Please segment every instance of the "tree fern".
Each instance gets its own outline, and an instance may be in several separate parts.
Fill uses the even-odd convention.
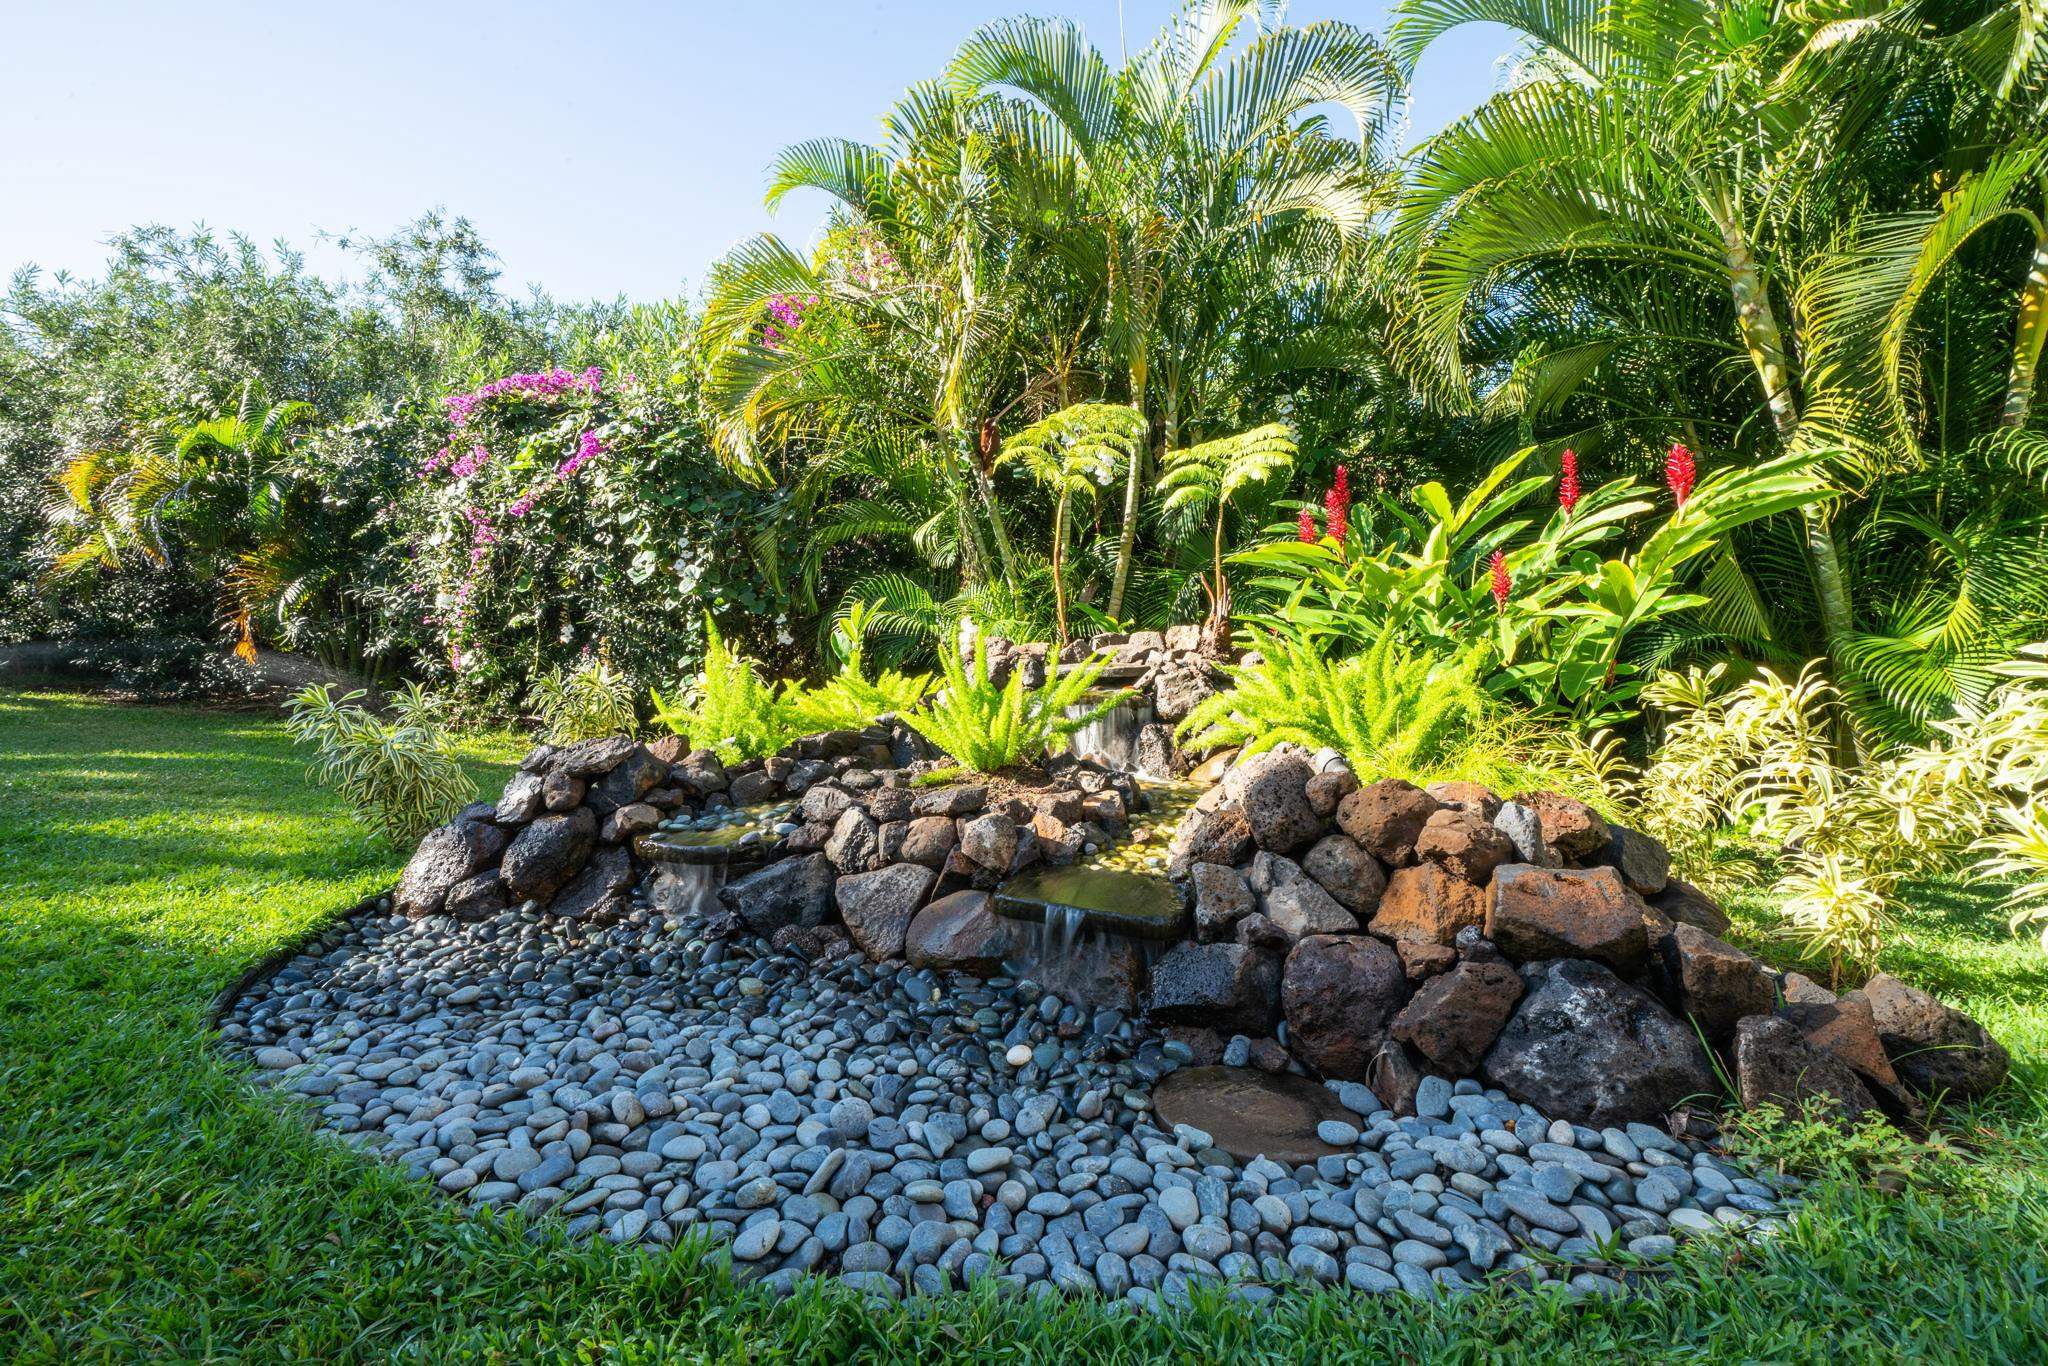
[[[1231,498],[1249,487],[1290,471],[1298,454],[1295,431],[1285,423],[1270,423],[1242,433],[1168,452],[1158,487],[1165,494],[1164,507],[1168,513],[1179,511],[1203,512],[1213,508],[1211,618],[1220,622],[1230,614],[1230,597],[1224,569],[1223,541],[1226,515]]]

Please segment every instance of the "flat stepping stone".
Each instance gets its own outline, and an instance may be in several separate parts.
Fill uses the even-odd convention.
[[[1361,1118],[1340,1103],[1326,1087],[1293,1073],[1270,1073],[1243,1067],[1212,1066],[1179,1069],[1160,1081],[1152,1092],[1153,1107],[1167,1126],[1186,1124],[1210,1134],[1215,1146],[1242,1162],[1261,1155],[1290,1166],[1312,1163],[1321,1157],[1353,1151],[1327,1143],[1318,1137],[1318,1125],[1333,1120],[1357,1130]]]
[[[998,915],[1077,930],[1149,939],[1176,939],[1185,935],[1190,914],[1179,892],[1166,878],[1149,874],[1087,866],[1043,867],[1010,879],[996,890],[993,907]]]

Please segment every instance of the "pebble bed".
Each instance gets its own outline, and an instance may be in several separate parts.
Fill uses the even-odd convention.
[[[1304,1167],[1232,1159],[1196,1130],[1163,1131],[1149,1104],[1150,1084],[1191,1059],[1187,1049],[1114,1012],[1085,1012],[1018,980],[981,981],[845,956],[814,962],[756,941],[707,941],[643,904],[615,924],[597,925],[514,910],[478,923],[369,913],[341,927],[240,997],[223,1016],[222,1035],[269,1083],[318,1105],[323,1124],[399,1163],[459,1201],[566,1219],[569,1234],[659,1247],[701,1227],[729,1246],[737,1273],[784,1291],[816,1273],[882,1299],[943,1291],[984,1275],[1030,1293],[1097,1293],[1150,1309],[1183,1303],[1196,1282],[1227,1282],[1231,1296],[1257,1304],[1302,1283],[1426,1297],[1466,1292],[1491,1279],[1557,1283],[1567,1295],[1623,1295],[1688,1236],[1766,1236],[1784,1227],[1788,1198],[1715,1155],[1644,1125],[1598,1131],[1549,1119],[1471,1081],[1424,1080],[1414,1117],[1396,1118],[1362,1085],[1331,1086],[1361,1124],[1324,1123],[1318,1136],[1347,1150]]]

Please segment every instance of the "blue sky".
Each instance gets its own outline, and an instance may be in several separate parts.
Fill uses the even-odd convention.
[[[240,230],[264,242],[283,236],[327,271],[346,263],[317,233],[384,232],[438,204],[472,219],[500,254],[507,285],[541,284],[559,297],[655,297],[699,288],[709,265],[729,244],[766,228],[805,241],[823,216],[821,203],[793,201],[772,217],[760,206],[765,164],[783,144],[823,134],[873,138],[878,116],[908,83],[935,73],[977,23],[1019,12],[1075,16],[1107,53],[1119,43],[1116,0],[809,0],[594,4],[283,4],[0,1],[0,273],[25,263],[95,275],[109,235],[139,221]],[[1426,59],[1413,92],[1411,127],[1424,134],[1473,106],[1494,88],[1506,31],[1479,27],[1451,34]],[[1293,21],[1338,18],[1378,31],[1386,18],[1383,0],[1299,0]],[[1125,29],[1135,49],[1174,9],[1173,0],[1125,0]]]

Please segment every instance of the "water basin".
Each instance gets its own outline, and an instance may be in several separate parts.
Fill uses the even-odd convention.
[[[1243,1162],[1261,1155],[1290,1166],[1311,1163],[1322,1157],[1347,1151],[1320,1141],[1316,1132],[1319,1122],[1335,1119],[1358,1127],[1362,1119],[1342,1105],[1328,1088],[1299,1075],[1223,1066],[1178,1069],[1154,1086],[1151,1102],[1166,1125],[1188,1124],[1209,1134],[1217,1147]]]
[[[1064,867],[1040,867],[1009,880],[996,890],[993,906],[996,913],[1014,919],[1064,927],[1069,937],[1083,931],[1154,940],[1173,940],[1185,935],[1190,915],[1180,893],[1166,878],[1150,874],[1079,865]]]

